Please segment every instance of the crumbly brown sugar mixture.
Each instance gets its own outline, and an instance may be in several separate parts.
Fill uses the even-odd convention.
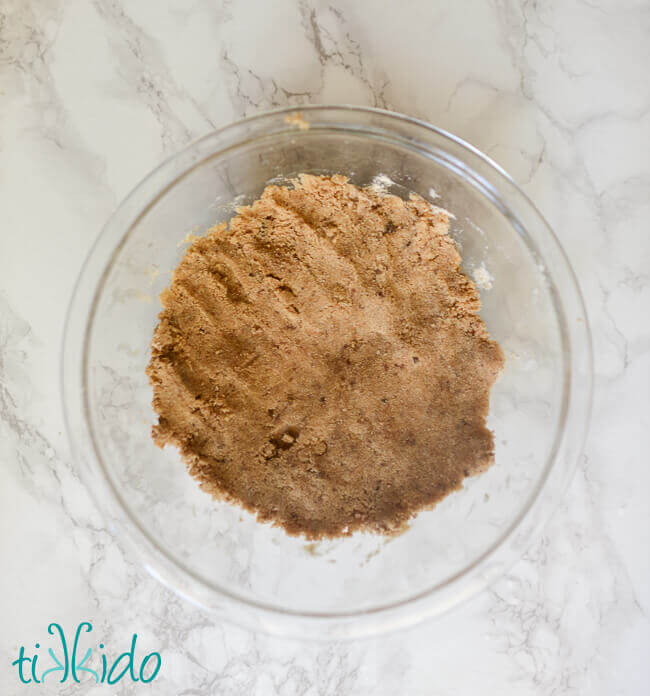
[[[341,535],[361,529],[390,534],[400,531],[418,510],[430,507],[461,485],[464,477],[481,472],[493,462],[493,436],[486,426],[490,390],[505,360],[479,316],[480,298],[474,284],[459,270],[460,257],[448,233],[448,214],[413,194],[408,201],[372,189],[353,186],[342,176],[322,177],[302,175],[293,187],[269,186],[254,204],[240,209],[227,227],[220,224],[190,246],[161,297],[163,308],[152,342],[152,355],[148,370],[160,423],[152,429],[156,444],[178,446],[192,476],[214,497],[239,503],[264,520],[311,539]]]

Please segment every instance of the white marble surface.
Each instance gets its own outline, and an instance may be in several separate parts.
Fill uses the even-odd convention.
[[[650,368],[650,6],[646,0],[432,1],[404,3],[301,0],[265,2],[230,0],[3,0],[0,4],[0,490],[0,694],[26,693],[9,664],[21,644],[34,642],[52,619],[71,625],[90,617],[109,640],[128,642],[133,631],[163,655],[163,670],[149,690],[161,696],[181,694],[309,695],[480,694],[627,696],[650,693],[649,416]],[[595,409],[585,455],[566,498],[540,540],[494,588],[437,621],[397,635],[347,644],[297,644],[220,624],[158,585],[116,542],[93,507],[70,462],[58,396],[59,348],[65,309],[82,260],[112,208],[148,170],[191,139],[236,118],[271,106],[309,102],[369,103],[422,117],[463,137],[496,159],[520,182],[557,231],[575,267],[587,301],[595,340]],[[87,683],[43,686],[38,693],[136,693],[132,683],[90,688]]]

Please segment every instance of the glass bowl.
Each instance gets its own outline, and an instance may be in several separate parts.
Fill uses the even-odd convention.
[[[74,457],[91,492],[114,532],[135,548],[150,572],[182,596],[239,624],[284,635],[339,639],[390,630],[436,615],[485,587],[517,560],[553,509],[570,478],[583,443],[591,398],[591,345],[584,305],[571,266],[544,218],[502,169],[474,148],[455,137],[416,119],[376,109],[341,106],[276,110],[239,121],[194,142],[150,173],[120,205],[95,243],[81,271],[68,312],[63,349],[62,390],[66,422]],[[269,182],[285,182],[301,172],[324,174],[343,173],[360,186],[379,180],[398,196],[414,191],[454,214],[451,231],[462,253],[465,272],[481,280],[482,315],[490,332],[506,352],[506,369],[492,391],[489,424],[496,436],[496,464],[429,511],[419,513],[405,533],[392,539],[366,534],[313,544],[262,523],[236,506],[213,501],[187,473],[175,449],[154,447],[149,431],[155,420],[145,368],[149,359],[149,344],[160,307],[158,297],[192,237],[231,217],[236,206],[254,201]]]

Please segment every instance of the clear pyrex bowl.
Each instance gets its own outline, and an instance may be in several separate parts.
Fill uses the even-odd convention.
[[[115,533],[134,546],[149,571],[181,595],[226,618],[251,627],[287,635],[342,638],[390,630],[438,614],[486,586],[518,558],[549,515],[572,474],[585,434],[591,395],[591,346],[585,310],[570,264],[544,219],[524,194],[497,165],[468,144],[421,121],[381,110],[341,106],[301,108],[302,118],[286,108],[239,121],[194,142],[148,175],[120,205],[99,237],[83,267],[70,306],[64,338],[62,384],[65,415],[74,456],[95,499]],[[149,433],[155,420],[145,368],[149,358],[149,344],[160,308],[158,296],[184,252],[188,239],[231,217],[236,206],[254,201],[269,182],[285,182],[301,172],[348,175],[354,184],[367,185],[379,174],[391,193],[405,196],[412,190],[454,214],[451,231],[460,248],[466,272],[482,279],[482,317],[506,353],[506,369],[492,391],[489,424],[496,434],[496,464],[429,511],[418,514],[405,534],[389,539],[367,534],[314,544],[288,535],[232,505],[213,501],[186,472],[176,450],[155,448]]]

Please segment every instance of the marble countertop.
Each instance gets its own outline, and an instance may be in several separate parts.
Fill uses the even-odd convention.
[[[21,645],[33,643],[51,620],[72,625],[89,618],[117,640],[137,632],[153,638],[165,664],[150,693],[242,695],[545,694],[634,695],[650,692],[650,519],[647,500],[650,489],[650,318],[650,7],[645,0],[416,1],[399,6],[383,2],[184,0],[6,0],[0,8],[0,514],[3,532],[0,544],[0,693],[26,693],[10,663]],[[308,103],[353,103],[385,107],[423,118],[464,138],[497,160],[524,188],[556,230],[574,266],[586,298],[595,345],[595,401],[591,431],[572,486],[545,532],[517,565],[488,591],[438,620],[398,634],[352,643],[303,643],[268,637],[215,621],[159,584],[120,546],[94,508],[71,463],[61,416],[58,382],[62,326],[73,283],[89,247],[116,204],[147,171],[190,140],[232,120],[273,106]],[[129,694],[144,687],[123,680],[113,687],[51,681],[38,694]]]

